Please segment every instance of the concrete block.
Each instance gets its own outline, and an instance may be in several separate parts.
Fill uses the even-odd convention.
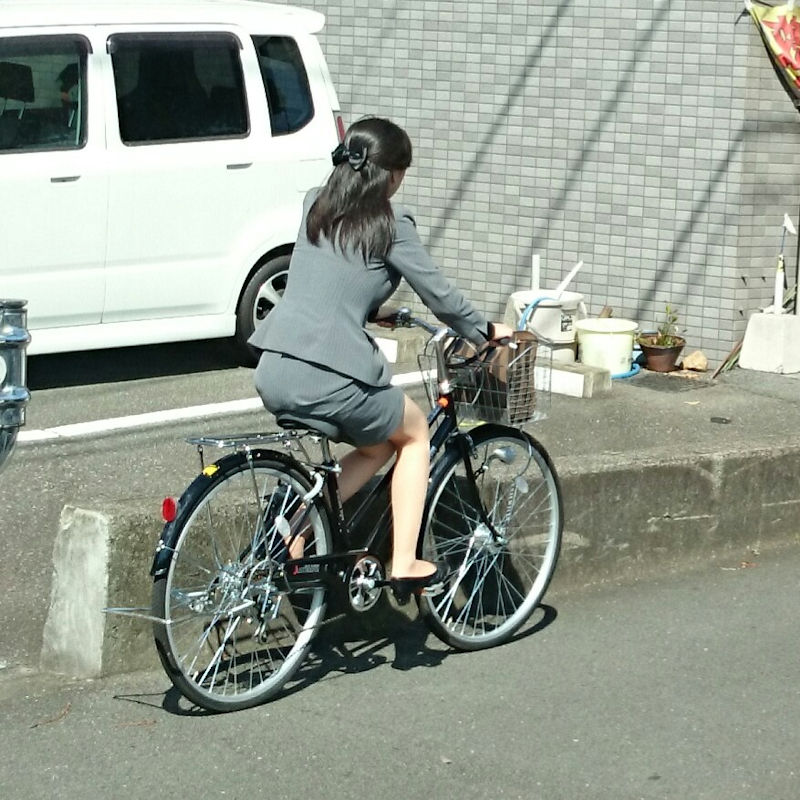
[[[80,677],[93,677],[101,674],[105,619],[101,610],[105,605],[108,581],[108,520],[103,514],[68,506],[63,509],[53,554],[54,567],[50,607],[44,627],[41,666],[45,670]]]
[[[612,383],[609,371],[600,368],[579,363],[570,364],[553,362],[551,388],[552,393],[581,398],[588,398],[605,396],[611,392]]]
[[[54,547],[51,600],[44,628],[40,664],[42,670],[78,678],[90,678],[158,667],[159,662],[153,640],[152,621],[141,617],[103,612],[107,608],[132,609],[136,614],[150,615],[153,580],[149,574],[155,547],[164,525],[159,514],[160,500],[145,497],[99,504],[93,509],[64,506]],[[416,607],[411,604],[401,609],[386,596],[381,604],[370,615],[351,613],[338,621],[326,635],[357,639],[376,626],[388,614],[396,620],[416,616]],[[369,531],[387,512],[388,496],[384,496],[363,520],[363,531]],[[336,617],[347,611],[347,603],[342,593],[329,596],[327,618]],[[345,504],[346,513],[352,514],[362,501],[372,482]],[[386,564],[389,559],[388,536],[378,555]]]
[[[755,313],[749,319],[739,359],[739,366],[745,369],[782,374],[800,372],[800,317],[795,315]]]
[[[87,509],[66,506],[62,511],[53,553],[53,574],[50,605],[44,627],[40,666],[47,671],[83,678],[154,667],[157,663],[150,624],[147,620],[108,615],[102,611],[107,607],[136,607],[149,614],[152,581],[148,573],[155,545],[163,525],[158,515],[158,502],[146,497]]]
[[[390,363],[401,365],[410,369],[417,369],[417,356],[422,350],[428,338],[427,334],[418,328],[403,328],[395,330],[377,328],[381,332],[376,334],[373,329],[372,333],[376,342]]]

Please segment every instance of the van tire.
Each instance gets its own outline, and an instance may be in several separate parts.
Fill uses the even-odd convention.
[[[254,366],[261,352],[247,343],[257,324],[262,322],[280,299],[285,289],[290,259],[290,254],[285,254],[268,260],[258,267],[248,281],[240,299],[236,314],[236,329],[234,343],[238,358],[243,365]]]

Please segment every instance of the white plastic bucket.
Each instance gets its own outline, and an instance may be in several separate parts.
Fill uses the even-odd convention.
[[[557,343],[569,343],[575,340],[574,321],[587,317],[583,294],[571,292],[563,292],[560,298],[556,300],[544,290],[532,291],[513,292],[511,298],[517,314],[517,319],[521,321],[522,315],[531,304],[536,303],[535,307],[527,315],[526,327]]]
[[[553,360],[567,363],[575,361],[575,324],[577,320],[584,319],[587,315],[583,295],[575,292],[563,292],[557,301],[545,290],[529,291],[512,292],[509,303],[513,306],[518,326],[522,321],[523,315],[526,315],[525,329],[532,331],[553,342],[552,349]],[[526,311],[532,304],[536,304],[526,313]]]
[[[580,361],[584,364],[608,370],[613,376],[631,371],[633,345],[638,325],[635,321],[613,318],[595,318],[577,321],[575,325],[580,355]]]

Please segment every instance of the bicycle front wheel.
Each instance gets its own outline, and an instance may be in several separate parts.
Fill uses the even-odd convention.
[[[180,499],[168,569],[154,581],[153,614],[165,621],[154,624],[154,634],[161,661],[173,684],[187,699],[210,711],[233,711],[261,703],[275,695],[293,675],[302,661],[325,612],[325,590],[321,586],[292,590],[282,571],[287,558],[286,537],[294,523],[306,533],[305,557],[331,552],[328,513],[313,503],[306,511],[301,499],[312,487],[307,474],[294,460],[269,451],[254,451],[250,460],[242,453],[233,454],[206,468]]]
[[[420,598],[420,608],[431,630],[446,643],[461,650],[474,650],[505,643],[524,624],[542,599],[557,564],[562,534],[563,512],[559,481],[546,450],[534,439],[519,429],[498,425],[483,425],[468,433],[471,480],[460,447],[451,447],[436,465],[431,477],[423,542],[423,555],[431,560],[446,563],[453,573],[448,589],[440,595]]]

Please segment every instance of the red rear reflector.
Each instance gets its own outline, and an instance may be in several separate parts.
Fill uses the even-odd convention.
[[[450,398],[446,396],[440,396],[437,401],[438,405],[443,408],[447,408],[450,404]]]
[[[177,515],[178,503],[173,497],[166,497],[162,502],[162,507],[161,511],[163,520],[168,523],[174,521]]]
[[[335,120],[339,141],[342,142],[345,136],[345,129],[343,120],[341,114],[335,114]]]

